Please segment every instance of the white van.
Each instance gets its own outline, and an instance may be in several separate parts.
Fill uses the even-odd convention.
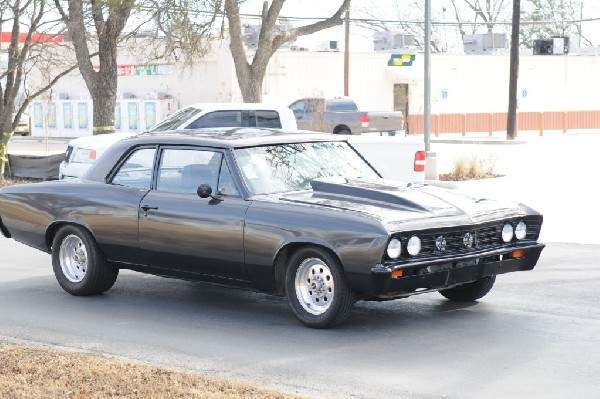
[[[172,130],[193,129],[212,127],[252,127],[282,129],[288,131],[297,129],[296,120],[292,111],[288,107],[276,106],[260,103],[198,103],[183,108],[151,128],[148,132],[160,132]],[[60,164],[59,173],[59,179],[74,179],[80,177],[111,144],[124,138],[132,136],[136,133],[116,133],[84,137],[71,140],[68,145],[64,161]]]

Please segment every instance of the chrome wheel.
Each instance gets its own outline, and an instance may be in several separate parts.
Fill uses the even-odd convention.
[[[70,282],[77,283],[82,281],[85,277],[88,266],[88,256],[87,249],[82,240],[77,236],[72,234],[65,237],[60,244],[59,257],[60,266],[64,275]]]
[[[335,293],[335,289],[333,276],[329,266],[320,259],[316,258],[307,258],[299,266],[296,272],[295,281],[295,292],[300,305],[309,313],[315,315],[320,315],[326,312],[330,307],[334,299]]]

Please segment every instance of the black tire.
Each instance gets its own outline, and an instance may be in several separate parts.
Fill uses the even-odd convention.
[[[52,245],[52,261],[55,277],[62,288],[67,292],[73,295],[80,296],[95,295],[106,291],[112,287],[117,278],[119,270],[107,263],[94,238],[86,229],[72,225],[67,225],[60,228],[54,238]]]
[[[449,289],[439,291],[441,295],[452,301],[467,302],[475,301],[485,296],[492,288],[496,279],[496,276],[488,276],[490,277],[485,277],[470,283],[465,284]]]
[[[350,135],[352,134],[350,130],[346,129],[342,129],[335,132],[334,133],[334,134],[343,135]]]
[[[356,295],[347,282],[342,266],[338,260],[324,249],[316,247],[301,247],[291,257],[286,268],[285,289],[287,298],[295,315],[305,326],[313,328],[326,328],[339,325],[347,319],[355,302]]]

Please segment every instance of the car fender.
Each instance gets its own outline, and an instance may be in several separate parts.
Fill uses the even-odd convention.
[[[81,227],[87,230],[93,237],[94,235],[93,231],[88,224],[80,220],[74,219],[65,218],[63,219],[56,219],[47,227],[45,235],[45,239],[47,247],[48,252],[52,251],[51,250],[52,244],[55,235],[61,226],[65,225],[73,225]]]

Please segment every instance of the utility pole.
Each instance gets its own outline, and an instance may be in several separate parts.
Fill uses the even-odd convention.
[[[513,8],[512,25],[511,38],[510,63],[509,90],[509,99],[507,121],[507,140],[514,140],[516,134],[517,116],[517,89],[519,65],[519,41],[520,19],[520,0],[513,0]]]
[[[349,96],[349,52],[350,30],[350,23],[349,10],[347,10],[345,14],[345,38],[344,61],[344,96]]]

